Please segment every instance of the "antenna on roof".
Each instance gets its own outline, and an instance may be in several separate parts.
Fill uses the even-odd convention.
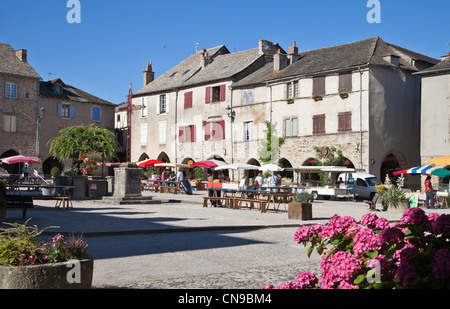
[[[49,71],[48,76],[48,81],[50,81],[50,76],[52,75],[56,75],[56,73],[50,73]]]
[[[196,52],[198,52],[199,43],[196,43]]]

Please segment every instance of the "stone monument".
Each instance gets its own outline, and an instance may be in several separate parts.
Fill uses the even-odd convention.
[[[142,196],[141,191],[141,167],[140,167],[134,163],[123,163],[118,167],[114,169],[114,192],[112,196],[105,196],[102,198],[102,202],[116,205],[123,204],[158,204],[162,202],[159,200],[154,200],[152,196]]]

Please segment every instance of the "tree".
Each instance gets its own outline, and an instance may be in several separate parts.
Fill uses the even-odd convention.
[[[59,131],[60,135],[49,140],[46,146],[50,145],[50,151],[54,157],[59,157],[60,160],[64,160],[72,158],[78,159],[82,153],[98,152],[102,157],[104,162],[113,158],[117,158],[116,152],[119,148],[114,133],[108,130],[90,125],[80,125],[78,126],[73,126],[62,129]]]
[[[276,125],[266,121],[266,129],[264,132],[266,135],[266,139],[261,142],[262,147],[260,151],[260,161],[266,163],[270,162],[271,163],[278,164],[279,156],[279,151],[280,147],[284,144],[285,140],[284,138],[280,138],[277,136]]]

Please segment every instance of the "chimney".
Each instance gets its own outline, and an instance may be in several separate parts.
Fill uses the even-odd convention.
[[[154,74],[155,74],[152,70],[152,64],[150,61],[147,65],[146,70],[142,73],[144,73],[144,87],[154,80]]]
[[[23,62],[27,62],[27,50],[23,49],[20,49],[16,51],[16,56]]]
[[[293,46],[288,48],[288,53],[289,65],[294,63],[295,62],[300,58],[298,54],[298,47],[296,45],[296,41],[293,41]]]
[[[288,58],[286,54],[282,54],[280,50],[281,49],[278,49],[278,53],[273,56],[274,62],[273,60],[274,68],[274,72],[277,72],[285,68],[288,64]]]
[[[269,41],[265,40],[259,40],[259,47],[258,45],[259,54],[272,55],[277,53],[277,50],[273,43]]]
[[[209,56],[206,49],[202,49],[201,56],[201,64],[202,68],[204,68],[209,64],[210,60]]]
[[[450,60],[450,52],[448,52],[447,55],[443,56],[441,56],[441,61],[443,61]]]

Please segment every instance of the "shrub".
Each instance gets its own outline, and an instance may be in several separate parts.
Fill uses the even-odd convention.
[[[375,213],[369,213],[363,216],[359,224],[351,217],[341,217],[335,214],[326,225],[317,224],[309,227],[305,226],[300,226],[294,236],[296,243],[311,244],[308,250],[308,257],[316,249],[319,254],[323,255],[321,265],[322,274],[318,280],[313,273],[299,274],[295,282],[288,282],[277,288],[357,289],[382,288],[386,289],[425,288],[450,288],[450,215],[426,214],[421,208],[411,208],[404,212],[400,221],[392,225],[384,218],[378,218]],[[266,285],[266,289],[276,288],[272,285]]]
[[[5,223],[13,227],[0,229],[0,265],[10,266],[23,266],[47,263],[54,263],[68,261],[72,259],[82,260],[90,257],[87,252],[88,245],[80,238],[72,235],[67,239],[62,235],[58,234],[52,238],[50,242],[44,243],[40,242],[35,238],[43,233],[46,229],[39,231],[37,226],[27,227],[28,219],[25,224],[11,223]]]

